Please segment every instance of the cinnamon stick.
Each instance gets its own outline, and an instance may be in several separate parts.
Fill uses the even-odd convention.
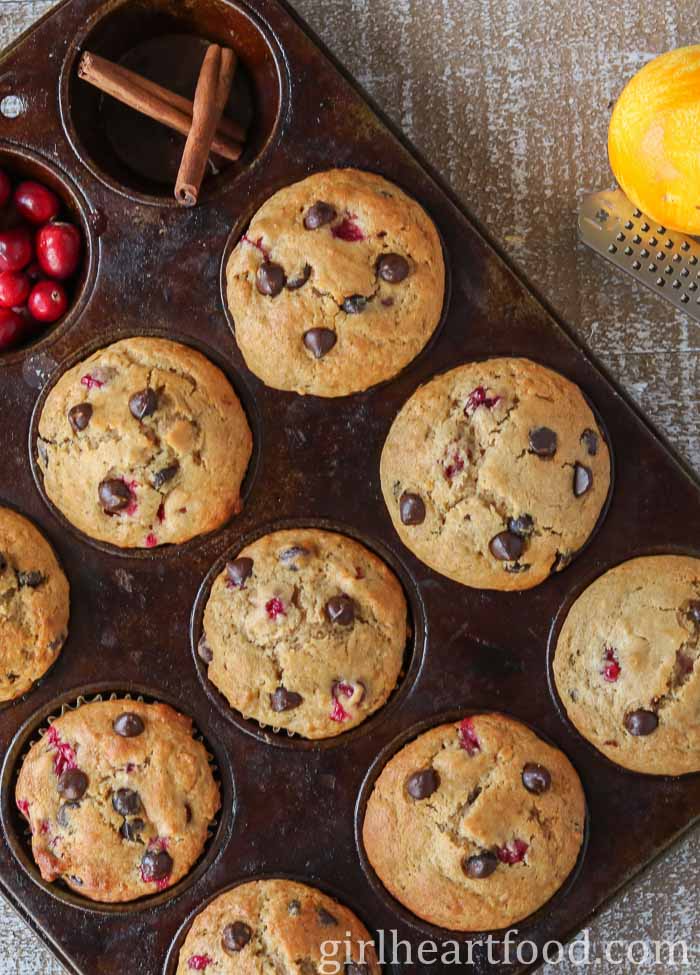
[[[175,187],[175,197],[181,205],[192,206],[196,204],[216,129],[229,95],[237,60],[233,50],[212,45],[206,51],[195,93],[192,124],[185,147]]]
[[[147,116],[187,136],[192,126],[193,103],[139,76],[125,68],[90,52],[84,52],[78,66],[79,77],[114,98]],[[240,158],[243,147],[231,137],[230,132],[224,132],[220,126],[211,142],[212,151],[225,158],[234,161]],[[227,126],[236,126],[229,120],[225,120]]]

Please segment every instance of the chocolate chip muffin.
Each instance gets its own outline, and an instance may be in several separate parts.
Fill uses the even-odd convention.
[[[578,597],[569,611],[557,641],[553,667],[557,690],[571,720],[580,733],[612,761],[634,771],[659,775],[678,775],[700,771],[700,559],[664,555],[632,559],[604,573]]]
[[[385,703],[398,681],[408,635],[407,606],[400,583],[384,563],[360,543],[339,534],[313,529],[294,529],[267,534],[243,549],[215,580],[204,614],[204,634],[197,651],[208,666],[208,678],[243,716],[314,739],[332,737],[356,726]]]
[[[298,973],[305,975],[325,971],[323,964],[338,963],[338,971],[348,975],[380,975],[380,969],[369,933],[355,915],[346,907],[314,888],[288,880],[274,879],[244,883],[217,897],[195,919],[180,950],[177,975],[189,975],[193,971],[210,971],[227,975],[242,973],[248,975],[266,975],[270,973]]]
[[[396,530],[406,546],[435,571],[465,585],[481,589],[514,590],[529,589],[566,566],[590,536],[603,509],[611,481],[609,451],[594,416],[580,390],[562,376],[527,359],[503,358],[467,364],[437,377],[416,391],[394,420],[380,459],[382,492]]]
[[[210,824],[219,807],[219,794],[203,744],[192,738],[192,721],[164,704],[147,704],[129,699],[87,703],[56,718],[41,739],[33,744],[22,765],[16,787],[16,804],[31,826],[33,856],[45,881],[63,880],[73,890],[96,902],[125,902],[166,889],[185,876],[202,853]]]
[[[249,368],[269,387],[333,398],[356,392],[393,377],[425,347],[440,319],[444,299],[445,271],[440,240],[433,223],[421,207],[397,187],[378,176],[351,168],[320,173],[279,191],[262,206],[229,259],[226,272],[228,305],[235,323],[236,340]]]
[[[562,752],[546,744],[521,723],[500,714],[484,714],[434,728],[401,749],[384,767],[368,800],[363,827],[365,853],[383,884],[397,900],[419,917],[438,926],[461,931],[481,931],[509,926],[532,914],[561,887],[577,861],[584,837],[585,799],[577,773]]]
[[[50,545],[43,536],[27,519],[7,508],[0,508],[0,702],[12,700],[24,694],[55,662],[66,639],[69,615],[69,585]]]
[[[38,461],[48,496],[73,525],[94,539],[127,548],[179,543],[219,527],[241,509],[240,488],[251,456],[252,437],[242,406],[224,374],[195,349],[167,340],[137,337],[125,339],[99,351],[66,372],[49,393],[39,420]]]

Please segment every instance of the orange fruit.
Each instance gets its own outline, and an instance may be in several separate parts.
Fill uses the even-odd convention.
[[[608,148],[611,167],[620,186],[632,203],[655,221],[667,228],[694,235],[700,235],[700,44],[665,53],[645,65],[626,85],[614,109],[609,127]]]

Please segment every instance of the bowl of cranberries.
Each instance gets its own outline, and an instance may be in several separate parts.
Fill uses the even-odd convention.
[[[0,354],[38,339],[48,329],[62,320],[72,305],[84,263],[85,247],[82,231],[68,212],[61,197],[45,183],[32,178],[15,177],[0,164]]]

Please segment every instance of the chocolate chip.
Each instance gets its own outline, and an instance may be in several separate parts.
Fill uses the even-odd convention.
[[[141,842],[140,836],[146,825],[143,819],[138,818],[123,821],[119,831],[121,837],[130,842]]]
[[[326,355],[335,345],[337,341],[337,335],[333,330],[325,328],[314,328],[305,332],[303,336],[303,342],[306,348],[318,359]]]
[[[399,254],[393,253],[389,253],[380,257],[377,263],[377,273],[380,278],[386,282],[392,284],[398,284],[405,280],[409,273],[410,268],[407,260]]]
[[[551,774],[547,768],[537,763],[526,763],[522,771],[522,782],[526,790],[534,794],[539,795],[548,791],[551,786]]]
[[[344,593],[330,598],[327,602],[325,608],[325,614],[330,623],[341,625],[348,625],[352,624],[355,618],[355,604],[353,599]]]
[[[439,774],[432,768],[428,768],[413,773],[408,779],[406,783],[406,788],[409,795],[416,800],[422,800],[429,797],[438,789],[440,782]]]
[[[210,646],[207,641],[205,634],[202,634],[197,647],[197,651],[198,655],[205,663],[209,664],[213,658],[213,653]]]
[[[700,623],[700,600],[693,600],[688,604],[687,613],[688,617],[696,623]]]
[[[237,953],[243,950],[247,946],[251,939],[252,935],[252,930],[248,925],[241,921],[237,921],[224,927],[222,934],[222,946],[225,951],[231,953]]]
[[[179,462],[175,461],[174,463],[167,466],[154,473],[152,480],[152,485],[157,491],[166,483],[173,479],[179,470]]]
[[[301,912],[301,905],[299,900],[295,899],[290,901],[288,905],[288,914],[291,916],[298,916]]]
[[[508,527],[509,531],[523,537],[527,537],[532,533],[534,526],[534,519],[528,514],[524,514],[515,519],[511,518],[508,522]]]
[[[111,515],[123,510],[128,507],[132,499],[131,492],[127,484],[121,479],[112,478],[101,481],[98,488],[99,499],[104,512]]]
[[[278,556],[279,561],[288,564],[295,561],[297,557],[309,554],[309,550],[301,546],[294,545],[284,550]]]
[[[163,880],[170,876],[173,866],[173,861],[170,855],[164,850],[158,851],[152,850],[146,852],[141,861],[141,870],[144,881],[156,881]]]
[[[583,432],[579,441],[584,444],[590,456],[594,456],[597,454],[598,444],[598,434],[591,429],[587,428]]]
[[[308,209],[304,219],[304,225],[307,230],[316,230],[332,222],[337,217],[337,210],[331,205],[322,201],[318,201]]]
[[[547,427],[542,426],[529,430],[529,443],[531,452],[541,457],[551,457],[556,453],[558,439],[556,432]]]
[[[252,559],[245,557],[240,557],[226,565],[226,571],[229,582],[234,586],[243,588],[245,582],[250,576],[252,572],[254,563]]]
[[[140,811],[141,807],[140,795],[136,791],[126,788],[120,788],[112,796],[112,805],[115,812],[124,817],[134,815]]]
[[[187,824],[191,823],[193,814],[192,809],[189,803],[185,803],[185,816]]]
[[[275,297],[280,294],[286,283],[286,278],[284,270],[281,265],[266,260],[258,269],[256,276],[256,286],[259,293],[266,296]]]
[[[593,480],[593,475],[590,468],[577,462],[574,469],[573,490],[575,496],[579,497],[589,491],[592,486]]]
[[[134,418],[140,421],[154,413],[157,407],[157,396],[155,391],[150,388],[146,388],[130,396],[129,402],[129,409]]]
[[[399,511],[401,520],[404,525],[413,526],[422,524],[425,520],[426,514],[426,508],[423,500],[418,494],[412,493],[404,492],[399,501]]]
[[[7,567],[7,560],[3,553],[0,553],[0,573],[4,572]]]
[[[627,730],[634,737],[651,735],[657,728],[659,723],[658,717],[654,712],[642,709],[638,709],[628,714],[625,718],[624,723]]]
[[[334,926],[338,924],[337,918],[327,911],[320,905],[317,910],[319,921],[322,926]]]
[[[68,411],[68,420],[74,432],[77,433],[86,429],[90,422],[93,412],[93,408],[91,404],[87,403],[82,403],[74,406]]]
[[[44,576],[41,572],[34,570],[30,571],[17,571],[17,580],[19,588],[24,588],[25,587],[34,589],[39,587],[45,580]]]
[[[124,712],[116,718],[113,724],[113,729],[115,733],[122,737],[130,738],[139,736],[144,732],[145,728],[144,722],[138,714],[131,712]]]
[[[87,789],[89,782],[87,775],[81,770],[77,768],[72,768],[64,771],[58,779],[57,790],[60,795],[69,800],[78,800],[83,797]]]
[[[281,686],[270,696],[270,705],[272,710],[277,713],[295,709],[303,702],[302,696]]]
[[[288,280],[286,284],[287,290],[298,290],[306,284],[310,278],[312,269],[310,265],[306,264],[301,274]]]
[[[70,816],[70,811],[79,808],[80,803],[76,801],[69,801],[64,803],[59,807],[56,818],[59,825],[63,828],[68,828]]]
[[[464,858],[462,862],[462,869],[467,876],[474,879],[486,879],[494,873],[498,866],[498,859],[496,855],[490,852],[483,852],[483,853]]]
[[[342,309],[346,314],[351,315],[362,313],[365,309],[368,302],[366,297],[357,294],[347,297],[343,302]]]
[[[505,531],[498,534],[492,538],[489,544],[489,548],[492,555],[497,559],[504,561],[517,561],[523,552],[524,546],[523,540],[521,536],[511,531]]]

